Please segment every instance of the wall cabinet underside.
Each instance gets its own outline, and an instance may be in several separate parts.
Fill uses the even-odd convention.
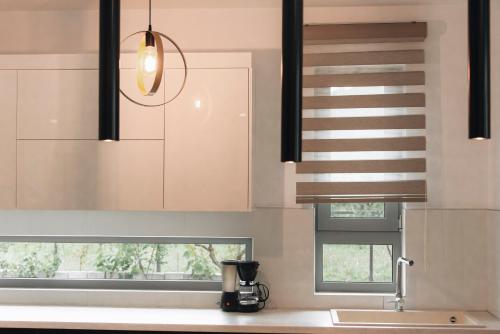
[[[120,106],[121,142],[98,142],[98,70],[90,66],[93,56],[83,55],[62,56],[50,55],[23,57],[23,64],[16,64],[7,56],[0,56],[0,65],[6,70],[0,70],[0,101],[2,108],[0,115],[0,153],[3,158],[0,164],[0,209],[100,210],[248,211],[250,207],[251,123],[251,78],[250,55],[246,53],[218,54],[188,54],[189,74],[185,89],[175,101],[165,106],[149,108],[140,107],[121,97]],[[148,99],[147,103],[159,103],[173,95],[182,79],[182,72],[175,57],[166,57],[172,61],[165,71],[165,80],[157,95]],[[121,87],[142,102],[146,102],[135,87],[135,70],[125,68],[134,62],[133,57],[124,56],[122,60]]]

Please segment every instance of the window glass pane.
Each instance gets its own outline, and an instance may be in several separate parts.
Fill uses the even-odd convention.
[[[246,259],[246,245],[241,243],[229,244],[200,244],[172,243],[166,244],[144,243],[65,243],[43,242],[1,242],[0,247],[0,278],[42,278],[65,279],[101,279],[156,280],[198,280],[221,281],[220,261],[232,259]]]
[[[323,244],[323,282],[341,282],[366,283],[370,282],[387,283],[392,283],[392,245],[371,245]]]
[[[392,282],[393,277],[392,268],[393,253],[392,249],[392,245],[373,245],[373,282]]]
[[[331,205],[330,214],[332,218],[385,218],[385,203],[333,203]]]

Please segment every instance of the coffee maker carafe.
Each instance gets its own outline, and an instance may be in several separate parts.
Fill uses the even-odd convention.
[[[258,272],[259,262],[255,261],[222,261],[223,289],[221,299],[221,307],[223,311],[232,312],[256,312],[264,308],[269,295],[268,287],[263,284],[255,281]]]
[[[239,278],[237,270],[238,261],[222,261],[222,286],[221,307],[224,311],[233,312],[238,311],[239,305]]]

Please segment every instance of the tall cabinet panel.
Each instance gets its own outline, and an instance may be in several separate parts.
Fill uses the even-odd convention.
[[[146,210],[161,210],[163,205],[163,140],[134,140],[109,143],[90,140],[19,140],[18,145],[18,207],[22,209],[69,209]]]
[[[0,144],[0,209],[12,209],[16,207],[16,125],[16,106],[17,84],[17,71],[4,70],[0,72]]]
[[[166,107],[165,120],[165,209],[176,211],[247,211],[249,207],[249,130],[250,120],[249,97],[249,70],[244,68],[189,69],[189,77],[185,88],[181,95]],[[182,75],[182,70],[168,70],[166,76],[169,80],[166,89],[166,96],[171,95],[177,88]]]

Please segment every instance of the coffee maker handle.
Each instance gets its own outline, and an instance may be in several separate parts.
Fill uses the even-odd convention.
[[[269,296],[269,288],[265,285],[261,283],[257,282],[255,285],[257,290],[257,294],[259,299],[258,307],[260,311],[261,310],[264,309],[266,305],[266,301],[268,300]]]

